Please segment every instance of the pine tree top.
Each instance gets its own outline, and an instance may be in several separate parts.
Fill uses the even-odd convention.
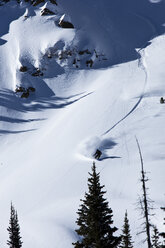
[[[76,248],[81,247],[88,248],[86,247],[107,248],[116,248],[121,238],[114,236],[114,232],[118,229],[115,227],[110,227],[113,223],[113,218],[112,210],[113,209],[109,208],[107,200],[104,197],[105,191],[102,190],[103,186],[100,185],[100,173],[97,173],[95,163],[93,162],[92,171],[89,175],[88,182],[88,193],[85,193],[85,199],[80,201],[82,202],[77,212],[79,216],[76,222],[79,227],[76,231],[79,236],[80,234],[81,240],[75,243],[74,244]]]
[[[20,227],[19,225],[17,212],[16,212],[12,203],[11,204],[11,210],[9,223],[9,227],[7,229],[9,233],[9,240],[7,241],[7,245],[11,248],[20,248],[22,247],[22,243],[23,243],[21,240],[20,231]]]
[[[132,237],[130,233],[130,227],[129,223],[127,210],[126,210],[124,219],[124,223],[122,231],[122,239],[121,243],[119,247],[122,248],[133,248],[133,243],[135,242],[132,242]]]

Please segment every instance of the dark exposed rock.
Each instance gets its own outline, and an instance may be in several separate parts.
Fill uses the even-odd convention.
[[[63,50],[65,51],[61,51],[58,53],[58,57],[61,61],[61,59],[67,59],[69,55],[71,57],[73,54],[71,50]]]
[[[76,64],[76,59],[74,59],[73,62],[73,64]]]
[[[91,59],[89,60],[88,61],[87,59],[86,64],[88,68],[88,64],[91,68],[93,64],[93,60]]]
[[[21,96],[21,98],[28,98],[29,96],[29,91],[27,89],[27,92],[23,92]]]
[[[21,66],[19,70],[22,72],[26,72],[27,71],[27,67],[25,66]]]
[[[41,16],[50,15],[54,15],[55,13],[47,8],[44,8],[41,12]]]
[[[85,50],[79,51],[79,55],[84,55],[86,53],[87,54],[91,54],[91,52],[87,49]]]
[[[16,93],[21,92],[25,92],[25,88],[20,86],[16,88],[15,91]]]
[[[25,88],[20,86],[18,87],[17,87],[15,91],[16,93],[20,93],[21,91],[22,95],[21,93],[21,98],[28,98],[30,93],[31,92],[35,92],[35,88],[30,86],[31,87]]]
[[[53,57],[51,56],[53,55],[49,54],[46,56],[50,59]]]
[[[43,72],[39,70],[41,69],[37,68],[35,72],[32,73],[32,76],[43,76]]]
[[[72,51],[70,50],[68,50],[67,53],[68,56],[72,56]]]
[[[72,23],[65,21],[60,21],[59,24],[60,27],[63,28],[72,28],[73,30],[74,27]]]
[[[43,2],[45,2],[45,0],[37,0],[33,1],[32,5],[33,3],[33,6],[36,6]]]
[[[33,87],[28,87],[27,91],[30,92],[28,91],[35,92],[35,88]]]

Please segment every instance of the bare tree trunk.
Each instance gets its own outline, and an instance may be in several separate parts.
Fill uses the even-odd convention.
[[[147,195],[146,183],[148,180],[145,175],[144,168],[143,158],[142,155],[140,146],[137,137],[136,140],[139,152],[141,164],[141,178],[143,194],[143,198],[142,201],[144,209],[143,212],[144,210],[145,225],[145,229],[147,237],[147,240],[148,248],[151,248],[151,244],[150,227],[151,225],[149,219],[149,209]]]

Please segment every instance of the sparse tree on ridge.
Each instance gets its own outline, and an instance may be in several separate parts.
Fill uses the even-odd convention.
[[[140,209],[141,209],[144,220],[144,228],[141,233],[146,233],[146,237],[147,243],[148,248],[150,248],[152,247],[151,240],[151,236],[150,231],[152,224],[151,226],[150,217],[150,212],[151,208],[150,204],[151,200],[148,197],[146,183],[148,180],[148,178],[146,176],[146,172],[144,170],[144,166],[143,159],[140,146],[138,141],[136,137],[136,140],[139,152],[141,164],[141,174],[142,190],[143,194],[141,198],[140,199]]]
[[[113,236],[117,229],[118,228],[110,226],[113,224],[112,216],[113,218],[113,213],[111,208],[109,208],[108,203],[104,197],[105,191],[101,190],[105,187],[100,185],[100,177],[99,173],[96,173],[96,167],[94,162],[92,168],[92,173],[89,173],[90,177],[88,179],[88,193],[85,193],[85,198],[80,206],[80,209],[78,209],[78,218],[76,222],[79,227],[76,231],[80,238],[77,242],[73,244],[75,248],[89,248],[87,247],[96,248],[116,248],[120,242],[121,237]]]
[[[130,231],[130,227],[128,217],[127,211],[126,210],[124,221],[123,230],[122,228],[122,233],[123,233],[121,237],[122,239],[121,238],[121,243],[119,247],[120,248],[133,248],[132,235],[131,237]]]
[[[7,229],[9,233],[9,240],[7,241],[7,245],[11,248],[20,248],[22,247],[22,243],[23,243],[21,240],[20,231],[20,227],[18,221],[18,217],[17,213],[14,208],[12,204],[11,205],[11,212],[10,216],[9,227]]]

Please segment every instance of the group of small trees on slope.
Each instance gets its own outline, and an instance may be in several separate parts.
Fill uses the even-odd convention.
[[[85,193],[84,201],[81,199],[82,204],[80,206],[77,213],[78,217],[76,222],[79,227],[75,230],[79,237],[79,240],[72,245],[76,248],[133,248],[133,244],[132,237],[130,233],[130,228],[127,211],[125,213],[124,222],[122,230],[122,235],[115,236],[115,232],[118,230],[113,224],[113,212],[104,196],[106,192],[102,189],[105,187],[100,185],[100,174],[96,172],[96,167],[94,162],[92,168],[92,173],[89,173],[90,177],[88,179],[88,193]],[[11,210],[8,230],[9,234],[9,239],[6,244],[11,248],[21,248],[23,243],[21,239],[20,233],[20,229],[17,212],[11,203]],[[152,226],[153,228],[153,234],[151,238],[147,243],[149,248],[165,248],[165,232],[159,233],[159,232],[156,226]],[[142,183],[144,189],[146,180],[144,172],[142,156],[141,155],[142,170]],[[145,227],[146,235],[147,242],[149,238],[148,236],[147,221],[145,222],[146,228]],[[164,245],[159,240],[160,236],[164,239]],[[165,212],[165,207],[161,209]],[[151,224],[149,222],[149,228],[151,228]],[[141,154],[140,147],[139,148],[140,156]],[[143,194],[143,201],[145,198]]]
[[[92,168],[92,173],[89,173],[90,177],[88,179],[88,188],[89,192],[85,194],[85,198],[80,206],[77,213],[78,214],[78,218],[76,222],[79,228],[74,231],[80,236],[80,240],[73,244],[75,248],[118,248],[116,247],[125,248],[133,248],[132,244],[133,244],[131,235],[130,234],[130,230],[129,223],[127,215],[127,210],[125,214],[123,229],[122,230],[123,234],[120,236],[114,236],[115,232],[119,229],[113,226],[113,213],[112,209],[108,206],[108,202],[104,197],[105,191],[102,189],[105,187],[100,185],[100,175],[96,171],[96,167],[94,162]]]
[[[79,237],[79,240],[72,245],[76,248],[133,248],[133,244],[132,237],[130,233],[130,228],[127,210],[125,213],[124,222],[122,230],[122,235],[115,235],[115,233],[118,229],[113,225],[113,212],[104,196],[106,192],[102,189],[105,187],[100,185],[100,174],[96,172],[96,167],[94,162],[92,168],[92,173],[89,173],[90,177],[88,179],[88,193],[85,193],[84,201],[81,199],[82,204],[80,206],[77,213],[78,217],[76,222],[79,227],[75,230]],[[11,203],[11,211],[8,230],[9,234],[9,239],[6,244],[11,248],[21,248],[23,243],[21,239],[20,233],[20,229],[17,212]],[[165,232],[159,233],[158,229],[153,225],[153,234],[151,238],[151,241],[147,242],[148,246],[151,245],[150,248],[165,248]],[[164,245],[159,240],[160,236],[164,239]],[[147,231],[146,233],[146,240],[148,240]],[[161,209],[165,211],[165,207]],[[143,167],[142,169],[142,176],[143,174]]]
[[[130,228],[127,210],[125,213],[124,222],[122,230],[122,235],[115,235],[115,233],[118,229],[113,225],[113,211],[109,206],[108,202],[104,196],[106,192],[102,189],[105,187],[100,185],[100,173],[97,173],[95,163],[93,163],[92,170],[88,179],[88,193],[85,193],[84,200],[81,199],[81,203],[80,207],[77,212],[78,216],[76,223],[77,223],[78,228],[75,230],[79,237],[79,240],[72,245],[76,248],[133,248],[133,244],[132,237],[130,233]],[[139,150],[141,161],[142,169],[141,174],[142,172],[141,182],[142,180],[143,196],[141,201],[140,201],[145,220],[144,225],[145,223],[143,232],[146,232],[147,248],[165,248],[165,232],[160,233],[155,225],[154,227],[149,220],[149,209],[145,183],[147,182],[144,171],[142,155],[141,154],[140,145]],[[8,230],[9,234],[9,239],[6,244],[11,248],[21,248],[23,243],[21,239],[20,233],[20,229],[17,212],[11,203],[11,210]],[[153,228],[153,234],[150,239],[150,229]],[[163,245],[160,241],[161,236],[164,241]],[[165,207],[161,209],[165,212]]]
[[[115,232],[119,229],[113,226],[113,213],[112,209],[108,206],[108,202],[104,197],[105,191],[102,189],[105,187],[100,185],[100,174],[96,172],[96,167],[94,162],[92,168],[92,173],[89,173],[90,177],[88,179],[88,193],[85,193],[84,200],[80,200],[82,203],[79,208],[77,213],[78,217],[76,222],[79,227],[75,230],[79,237],[79,240],[72,245],[76,248],[133,248],[133,244],[132,237],[130,233],[130,228],[127,211],[126,211],[124,220],[124,224],[122,230],[122,235],[118,236],[115,236]],[[165,243],[165,233],[159,233],[156,227],[153,227],[153,231],[152,242],[150,239],[148,240],[148,230],[150,231],[151,224],[145,220],[145,228],[147,244],[147,248],[165,248],[165,246],[159,241],[159,237],[162,236]],[[142,186],[144,189],[146,180],[144,175],[144,171],[142,167]],[[144,216],[144,218],[148,217],[148,215]],[[145,198],[143,194],[143,201]],[[148,223],[149,224],[149,230],[148,228]],[[162,209],[165,210],[165,208]],[[149,238],[150,234],[149,232]]]

